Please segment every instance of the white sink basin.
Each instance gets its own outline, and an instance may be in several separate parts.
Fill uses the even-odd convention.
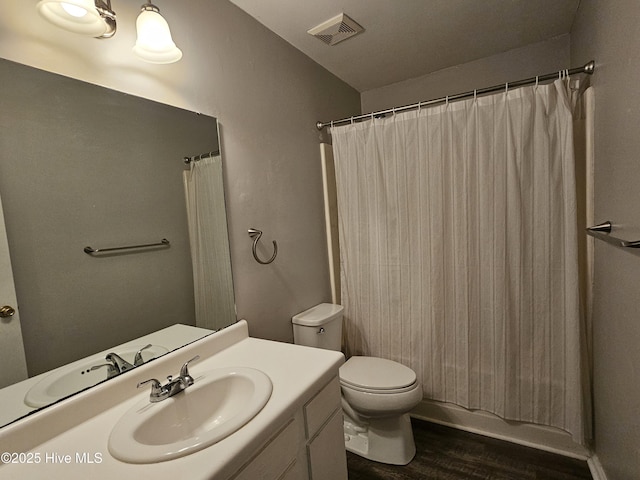
[[[185,456],[217,443],[241,428],[260,412],[271,396],[272,384],[268,376],[259,370],[242,367],[213,369],[194,378],[194,384],[182,392],[157,403],[150,403],[148,395],[127,412],[114,427],[109,438],[109,451],[115,458],[130,463],[154,463]]]
[[[107,369],[103,367],[92,371],[91,367],[106,363],[105,354],[98,354],[57,369],[44,377],[25,394],[24,402],[31,407],[39,407],[47,405],[67,396],[99,383],[107,378]],[[124,347],[119,347],[113,351],[133,365],[135,354],[146,345],[132,345]],[[168,352],[166,348],[157,345],[153,345],[141,352],[144,362]]]

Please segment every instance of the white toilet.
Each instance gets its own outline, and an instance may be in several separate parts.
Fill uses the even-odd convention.
[[[413,370],[397,362],[375,357],[353,356],[339,370],[344,418],[345,443],[347,450],[372,460],[388,464],[407,465],[415,456],[415,445],[408,412],[422,400],[422,389]],[[339,305],[324,303],[293,316],[294,342],[297,344],[340,351],[341,346],[343,307]]]

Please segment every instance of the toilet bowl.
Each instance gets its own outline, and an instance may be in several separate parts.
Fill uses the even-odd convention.
[[[402,465],[409,463],[415,455],[415,446],[408,412],[418,404],[422,398],[422,390],[413,370],[399,363],[389,360],[373,357],[353,356],[340,369],[340,379],[343,411],[345,416],[345,445],[348,450],[369,459],[384,463]]]
[[[346,449],[368,459],[388,464],[405,465],[411,461],[415,454],[415,446],[410,419],[408,412],[422,400],[422,389],[413,370],[397,362],[382,358],[363,356],[353,356],[341,366],[339,371],[344,419],[345,443]],[[342,329],[342,306],[331,304],[321,304],[293,317],[294,343],[313,347],[340,350]]]

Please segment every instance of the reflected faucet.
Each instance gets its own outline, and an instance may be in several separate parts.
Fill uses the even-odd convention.
[[[109,362],[114,365],[118,372],[119,373],[135,368],[133,367],[135,366],[125,360],[117,354],[113,352],[106,354],[105,359]]]
[[[105,359],[111,363],[108,363],[97,365],[91,367],[91,371],[93,371],[103,367],[107,367],[107,379],[113,378],[121,373],[135,367],[118,355],[112,352],[106,355]]]
[[[102,364],[90,367],[92,372],[93,371],[103,367],[107,367],[107,379],[114,377],[125,371],[141,365],[145,363],[141,353],[152,346],[152,344],[148,344],[136,352],[133,365],[125,360],[117,354],[113,352],[107,354],[105,358],[109,363]]]
[[[155,403],[162,401],[174,395],[183,391],[194,383],[193,377],[189,374],[188,367],[189,363],[197,360],[201,357],[198,355],[184,363],[180,371],[180,375],[174,379],[170,375],[167,377],[168,383],[163,386],[158,380],[154,378],[138,383],[137,388],[139,388],[147,383],[151,383],[150,402]]]

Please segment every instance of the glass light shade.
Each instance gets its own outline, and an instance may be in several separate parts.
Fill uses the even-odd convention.
[[[102,36],[108,30],[108,26],[96,8],[94,0],[41,0],[37,5],[38,12],[47,20],[53,24],[66,30],[76,33],[89,36],[98,37]]]
[[[182,58],[182,52],[173,42],[168,24],[164,18],[157,12],[153,10],[143,10],[139,15],[136,22],[137,32],[137,40],[133,50],[135,54],[143,60],[150,63],[164,64],[176,62]]]

